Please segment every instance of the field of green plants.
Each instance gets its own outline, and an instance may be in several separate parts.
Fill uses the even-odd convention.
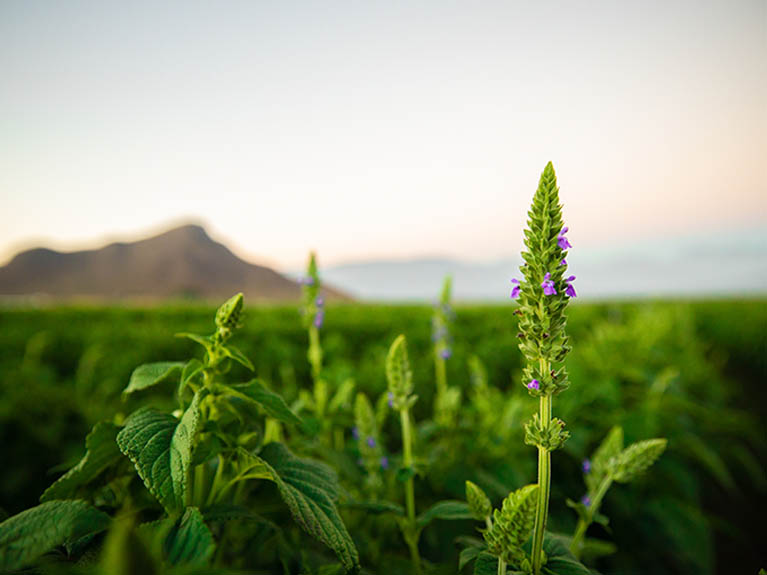
[[[467,479],[482,488],[496,508],[511,491],[536,482],[536,448],[524,444],[524,423],[536,407],[522,383],[524,359],[518,348],[516,306],[457,306],[449,323],[450,357],[443,361],[445,383],[458,392],[447,409],[436,410],[438,350],[432,336],[435,310],[428,306],[327,305],[321,335],[323,385],[317,387],[307,355],[310,340],[297,306],[256,308],[245,305],[241,326],[231,340],[253,364],[254,372],[234,361],[225,379],[231,382],[259,381],[266,388],[280,394],[301,422],[284,422],[265,406],[254,410],[252,427],[241,444],[282,441],[297,456],[322,461],[334,470],[335,506],[363,567],[369,572],[412,573],[411,555],[401,529],[407,481],[413,480],[415,512],[421,517],[439,501],[464,502]],[[572,434],[562,450],[554,452],[549,531],[572,536],[579,516],[566,502],[579,500],[588,490],[582,464],[615,425],[623,427],[626,443],[652,437],[668,438],[668,448],[649,471],[633,482],[612,487],[605,495],[597,521],[588,530],[582,561],[603,573],[754,573],[765,561],[763,520],[758,510],[765,497],[765,396],[767,304],[763,301],[580,304],[569,306],[568,331],[573,349],[567,360],[571,389],[557,397],[555,415],[567,421]],[[0,470],[0,506],[8,516],[38,505],[45,490],[85,454],[84,436],[99,422],[121,425],[142,404],[168,411],[178,408],[176,382],[169,380],[126,396],[122,395],[137,365],[202,357],[198,343],[173,336],[178,332],[209,333],[214,329],[212,308],[180,306],[159,308],[67,308],[0,311],[0,435],[4,464]],[[176,549],[154,550],[146,531],[135,525],[159,519],[162,507],[151,503],[138,476],[122,486],[122,499],[107,500],[103,490],[117,480],[100,473],[69,492],[119,515],[130,493],[131,519],[93,537],[97,550],[140,535],[147,541],[146,557],[123,557],[114,561],[155,563],[150,573],[176,562],[197,573],[204,564],[263,573],[328,573],[343,564],[338,543],[324,544],[304,531],[267,480],[251,479],[245,505],[201,505],[213,541],[195,557],[175,557]],[[484,522],[466,518],[466,510],[458,505],[424,526],[417,543],[424,572],[457,573],[462,550],[480,545]],[[406,334],[414,392],[412,465],[403,462],[400,416],[387,402],[386,351],[399,334]],[[79,542],[68,541],[43,557],[47,570],[96,561]],[[356,399],[360,391],[370,400],[371,414]],[[10,551],[0,554],[4,566],[12,565]],[[471,573],[476,566],[469,564],[459,572]]]
[[[764,301],[632,303],[574,306],[576,276],[567,276],[568,242],[553,167],[547,164],[530,208],[520,278],[511,278],[509,306],[454,307],[448,277],[432,307],[327,305],[313,253],[309,261],[299,306],[251,309],[237,293],[218,308],[4,310],[0,316],[0,436],[4,464],[0,470],[0,571],[69,572],[115,574],[249,573],[322,574],[348,573],[518,575],[589,575],[595,573],[755,573],[764,562],[765,431],[764,424],[767,307]]]

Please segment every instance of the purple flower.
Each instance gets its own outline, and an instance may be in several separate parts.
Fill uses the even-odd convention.
[[[534,379],[526,385],[529,390],[539,390],[540,386],[540,382],[536,379]]]
[[[380,463],[383,470],[388,469],[389,465],[388,457],[384,456],[382,456],[380,460]]]
[[[558,245],[560,249],[565,250],[572,247],[568,240],[564,235],[564,234],[568,232],[569,227],[565,227],[559,232],[558,239]]]
[[[567,263],[566,259],[562,259],[559,265],[562,266],[566,266],[567,264]]]
[[[358,440],[359,438],[359,431],[356,425],[352,429],[352,435],[355,440]]]
[[[515,278],[513,278],[512,280],[511,278],[511,283],[515,284],[513,288],[510,295],[511,299],[516,299],[519,297],[520,291],[521,289],[519,284],[520,284],[519,280]]]
[[[371,436],[367,438],[366,442],[368,446],[372,448],[376,446],[376,442],[374,437]]]
[[[575,280],[577,276],[569,276],[566,280],[565,278],[566,286],[566,290],[565,292],[567,296],[572,298],[577,297],[577,296],[576,292],[574,288],[571,284],[571,282]]]
[[[581,498],[581,502],[584,506],[589,507],[591,506],[591,499],[587,493],[586,495],[585,495]]]
[[[391,408],[393,408],[393,402],[394,396],[392,392],[388,392],[388,406]]]
[[[317,311],[317,312],[314,319],[313,325],[318,329],[322,327],[324,319],[324,310],[321,309]]]
[[[321,307],[324,305],[324,298],[321,296],[317,296],[317,299],[316,297],[315,302],[316,306]]]
[[[591,463],[589,459],[584,459],[582,463],[582,470],[584,474],[586,474],[590,473],[591,469]]]
[[[551,275],[548,271],[545,275],[544,280],[541,284],[542,289],[545,296],[555,295],[557,293],[555,289],[553,280],[550,279]]]
[[[452,354],[450,349],[448,348],[443,348],[440,352],[439,354],[442,359],[446,360],[450,358]]]

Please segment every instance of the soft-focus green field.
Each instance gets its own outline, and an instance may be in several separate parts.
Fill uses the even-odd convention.
[[[605,573],[755,573],[760,563],[766,565],[763,522],[757,513],[767,494],[765,409],[767,372],[767,301],[584,304],[572,306],[568,312],[573,351],[567,360],[573,388],[556,399],[555,414],[566,421],[574,436],[553,458],[552,527],[558,531],[571,531],[576,519],[563,501],[579,498],[584,490],[579,463],[615,423],[625,427],[627,441],[658,436],[669,438],[669,449],[642,481],[610,491],[603,508],[611,519],[609,532],[597,526],[590,534],[617,543],[620,551],[597,564]],[[6,309],[0,312],[0,441],[3,463],[0,469],[0,506],[10,515],[35,504],[39,495],[65,467],[83,455],[83,438],[94,422],[130,412],[136,404],[122,403],[119,397],[134,367],[144,362],[190,358],[199,352],[193,343],[172,337],[177,331],[211,332],[213,307],[168,307],[143,309],[113,308]],[[478,414],[466,400],[458,430],[438,445],[428,465],[432,472],[418,485],[418,502],[463,497],[463,481],[470,478],[487,489],[497,503],[508,491],[535,480],[535,450],[522,444],[522,422],[536,409],[521,384],[513,306],[457,306],[452,357],[448,362],[448,380],[471,395],[467,359],[473,353],[485,363],[490,383],[500,390],[497,414]],[[396,334],[407,334],[419,400],[415,410],[416,422],[429,416],[434,388],[430,322],[432,310],[426,306],[329,305],[322,334],[328,378],[333,386],[352,376],[358,388],[377,398],[385,390],[384,356]],[[292,401],[310,382],[305,333],[295,307],[247,308],[244,327],[234,341],[254,362],[259,376]],[[446,521],[440,529],[428,531],[422,544],[424,557],[456,567],[457,551],[451,540],[466,528]],[[348,460],[333,461],[348,485],[358,479],[350,446]],[[388,435],[394,451],[398,432],[392,427]],[[169,402],[170,392],[157,394],[157,403]],[[346,519],[352,527],[357,519],[349,511]],[[421,436],[428,439],[429,429],[420,429]]]

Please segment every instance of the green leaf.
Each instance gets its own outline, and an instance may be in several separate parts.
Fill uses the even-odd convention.
[[[105,470],[121,459],[122,455],[116,443],[116,437],[120,428],[110,422],[101,422],[96,424],[86,438],[86,454],[77,464],[62,476],[45,491],[40,498],[41,502],[59,499],[65,499],[73,497],[79,488],[89,483],[95,479]]]
[[[295,414],[285,402],[282,396],[269,390],[259,380],[254,380],[244,384],[238,384],[224,387],[226,392],[247,401],[254,402],[261,406],[268,415],[280,421],[291,424],[298,425],[303,423],[302,419]]]
[[[68,500],[64,501],[49,501],[20,513],[0,523],[0,570],[15,570],[30,564],[37,558],[55,547],[104,530],[108,527],[110,520],[109,516],[81,500]]]
[[[479,521],[483,521],[492,514],[492,505],[490,500],[483,490],[478,486],[472,482],[467,480],[465,483],[466,498],[473,515],[473,518]]]
[[[181,508],[185,505],[188,473],[192,459],[192,452],[199,419],[199,404],[205,391],[197,392],[192,402],[183,415],[180,421],[170,415],[149,407],[142,408],[132,414],[126,421],[124,427],[117,436],[117,443],[121,451],[131,459],[139,475],[148,489],[170,513]]]
[[[494,556],[487,552],[481,552],[477,557],[474,568],[474,575],[497,575],[498,571],[498,559]]]
[[[597,491],[599,485],[606,475],[609,461],[620,453],[623,448],[624,442],[624,436],[623,429],[619,426],[614,426],[591,457],[591,472],[585,475],[586,482],[589,492],[593,494]]]
[[[183,362],[159,362],[141,365],[132,372],[128,385],[123,392],[124,397],[134,392],[142,390],[173,379],[178,377],[185,365]]]
[[[183,332],[175,334],[175,337],[189,339],[199,344],[205,348],[207,352],[210,352],[213,347],[214,343],[212,337],[208,336],[203,336],[196,334]]]
[[[194,507],[187,507],[182,516],[175,524],[166,537],[164,548],[167,560],[172,565],[184,565],[194,567],[201,567],[207,564],[215,551],[215,542],[211,532],[205,523],[203,517],[198,508]]]
[[[262,450],[260,457],[270,465],[274,471],[273,478],[283,499],[288,506],[294,519],[303,529],[333,550],[347,571],[356,571],[359,567],[359,557],[355,546],[339,514],[335,504],[338,488],[337,479],[333,471],[324,464],[306,459],[300,459],[291,453],[284,445],[275,442],[269,444]]]
[[[423,528],[435,519],[453,520],[472,519],[473,515],[467,503],[462,501],[452,500],[439,501],[433,505],[426,511],[417,517],[416,523],[419,528]]]
[[[667,444],[667,439],[651,439],[634,443],[625,449],[619,454],[611,459],[608,464],[608,472],[615,481],[623,483],[631,481],[646,470],[658,459],[665,449]]]
[[[549,558],[542,570],[543,573],[547,575],[592,575],[592,571],[577,560],[565,557],[556,557],[554,558]]]
[[[180,398],[184,390],[191,380],[204,369],[203,363],[194,357],[184,367],[182,373],[177,393]]]
[[[248,368],[251,371],[255,371],[255,368],[249,359],[237,348],[230,344],[223,344],[218,347],[226,356]]]

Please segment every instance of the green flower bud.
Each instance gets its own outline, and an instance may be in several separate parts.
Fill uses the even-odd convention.
[[[467,480],[465,483],[466,497],[470,510],[475,519],[479,521],[483,521],[492,514],[492,505],[490,500],[483,490],[478,486],[472,482]]]

